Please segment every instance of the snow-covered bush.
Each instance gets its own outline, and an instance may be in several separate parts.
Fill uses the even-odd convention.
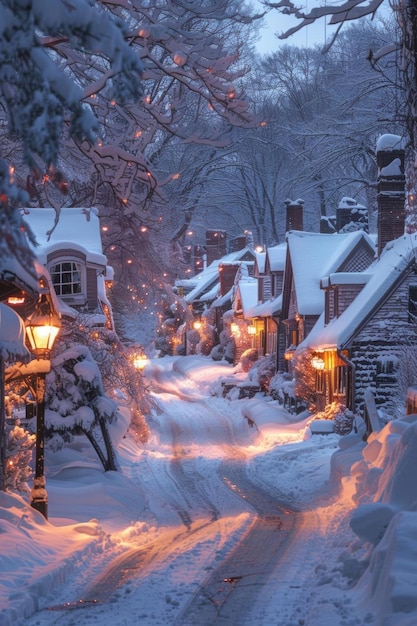
[[[7,490],[16,491],[30,491],[26,481],[27,481],[31,474],[31,470],[30,465],[32,457],[32,451],[35,444],[35,435],[32,435],[17,423],[11,426],[6,424],[6,463],[5,482]]]
[[[334,423],[334,431],[336,434],[343,435],[349,434],[352,430],[356,415],[343,404],[338,402],[334,402],[326,406],[324,410],[314,414],[313,420],[332,420]]]
[[[227,315],[232,312],[228,312],[224,314],[223,319],[225,324],[224,328],[219,335],[219,342],[211,351],[210,355],[213,360],[218,361],[225,359],[229,363],[234,363],[236,351],[235,342],[230,330],[230,321],[233,317]]]
[[[293,360],[294,368],[294,376],[296,381],[295,392],[297,397],[302,399],[305,404],[310,407],[315,406],[316,400],[315,375],[315,371],[311,364],[311,360],[312,354],[310,350],[306,349],[302,350],[297,350],[296,354]]]
[[[271,378],[269,384],[269,392],[271,396],[274,400],[278,400],[280,403],[285,404],[288,398],[295,400],[295,381],[289,373],[280,371]]]
[[[245,372],[249,372],[258,359],[258,352],[256,348],[251,348],[244,351],[241,356],[240,361],[241,369]]]
[[[53,359],[51,372],[47,376],[47,381],[45,399],[45,424],[47,437],[55,435],[54,445],[57,446],[57,435],[64,434],[63,440],[68,434],[72,437],[83,434],[87,437],[94,448],[105,470],[116,470],[116,464],[114,452],[108,428],[108,424],[117,419],[117,405],[104,394],[101,375],[97,364],[94,360],[89,349],[84,346],[79,345],[71,348]]]
[[[249,373],[249,379],[259,385],[262,390],[266,392],[270,390],[271,379],[275,376],[276,366],[276,354],[271,354],[256,360]]]

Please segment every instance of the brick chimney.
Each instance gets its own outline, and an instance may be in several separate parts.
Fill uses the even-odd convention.
[[[357,203],[355,199],[348,197],[343,197],[338,206],[336,213],[336,228],[337,232],[349,232],[355,230],[363,230],[368,233],[368,213],[367,208]]]
[[[286,205],[286,232],[289,232],[290,230],[294,230],[303,231],[303,208],[304,202],[301,198],[294,201],[287,199],[284,204]]]
[[[220,295],[223,296],[227,294],[231,289],[233,287],[236,275],[239,268],[241,264],[219,264],[220,290]]]
[[[404,163],[405,155],[403,139],[397,135],[385,134],[378,139],[376,152],[378,169],[377,192],[378,216],[378,255],[380,255],[386,244],[404,234],[405,226],[405,186]]]
[[[206,245],[207,261],[207,265],[210,265],[213,261],[221,258],[227,254],[226,245],[226,231],[222,230],[206,230]]]

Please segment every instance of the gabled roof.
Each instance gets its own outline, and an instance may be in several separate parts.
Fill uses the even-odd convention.
[[[282,308],[282,294],[279,294],[277,297],[258,304],[248,309],[247,313],[247,317],[253,318],[256,317],[271,317],[276,314],[281,312]]]
[[[320,279],[339,270],[362,240],[369,245],[370,250],[374,248],[372,240],[364,231],[357,231],[346,233],[325,234],[300,231],[291,231],[287,234],[288,256],[292,271],[299,315],[320,315],[324,308],[324,294],[320,287]],[[284,281],[284,289],[290,289],[285,276]]]
[[[24,210],[23,220],[27,222],[35,236],[39,245],[34,248],[34,252],[39,262],[45,265],[47,261],[47,257],[51,252],[68,248],[79,251],[85,255],[88,262],[106,266],[107,262],[106,258],[102,251],[102,245],[98,212],[96,208],[64,208],[60,210],[58,221],[54,229],[56,214],[53,208],[30,208]]]
[[[248,313],[258,302],[258,280],[247,278],[238,282],[234,303],[235,310],[241,310],[244,318],[248,318],[253,317]],[[243,308],[237,309],[236,307],[237,304],[241,304]]]
[[[265,270],[266,252],[255,252],[254,276],[258,277],[263,275],[265,272]]]
[[[186,302],[191,303],[197,300],[200,300],[202,295],[207,292],[218,286],[219,280],[219,265],[226,264],[240,264],[241,262],[250,263],[250,261],[241,261],[248,257],[252,257],[254,260],[254,251],[250,248],[246,247],[215,260],[206,268],[196,276],[191,279],[177,281],[175,285],[180,285],[186,288],[188,284],[194,285],[192,289],[185,297]]]
[[[286,258],[287,244],[285,243],[283,244],[279,244],[275,246],[268,248],[266,254],[266,269],[268,269],[272,272],[284,271]]]
[[[328,325],[324,327],[324,315],[321,316],[303,344],[303,345],[312,349],[328,349],[337,347],[341,349],[345,348],[375,310],[379,308],[410,267],[415,261],[415,251],[417,247],[417,234],[407,234],[387,244],[380,258],[374,262],[372,266],[366,270],[366,275],[371,274],[363,288],[346,310],[338,317],[331,320]]]

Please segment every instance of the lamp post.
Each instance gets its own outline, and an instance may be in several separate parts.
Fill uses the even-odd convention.
[[[36,374],[35,398],[36,402],[36,434],[35,457],[35,474],[33,487],[30,494],[31,506],[40,512],[47,520],[47,498],[46,483],[44,473],[44,441],[45,419],[45,384],[46,374],[50,369],[50,354],[61,325],[59,317],[54,308],[49,294],[42,293],[39,298],[33,313],[28,317],[25,324],[26,332],[32,350],[40,364]]]

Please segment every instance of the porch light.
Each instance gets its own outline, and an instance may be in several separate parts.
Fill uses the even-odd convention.
[[[141,355],[136,355],[133,360],[133,364],[135,368],[139,370],[143,370],[149,362],[149,360],[145,354],[139,354]]]
[[[293,348],[288,348],[284,353],[284,359],[288,361],[292,360],[294,357],[295,353],[295,349]]]
[[[250,325],[249,327],[248,325],[248,334],[251,335],[256,335],[256,327],[254,325]]]
[[[232,334],[237,334],[239,330],[239,327],[237,323],[232,323],[230,327]]]
[[[33,312],[27,319],[25,325],[26,332],[31,348],[37,359],[44,358],[48,359],[58,334],[61,327],[61,323],[59,315],[54,308],[49,294],[41,294]]]
[[[202,322],[200,320],[196,320],[193,325],[193,328],[196,330],[200,330],[202,326]]]
[[[312,358],[311,363],[313,368],[317,370],[324,370],[325,364],[323,358],[316,356]]]

